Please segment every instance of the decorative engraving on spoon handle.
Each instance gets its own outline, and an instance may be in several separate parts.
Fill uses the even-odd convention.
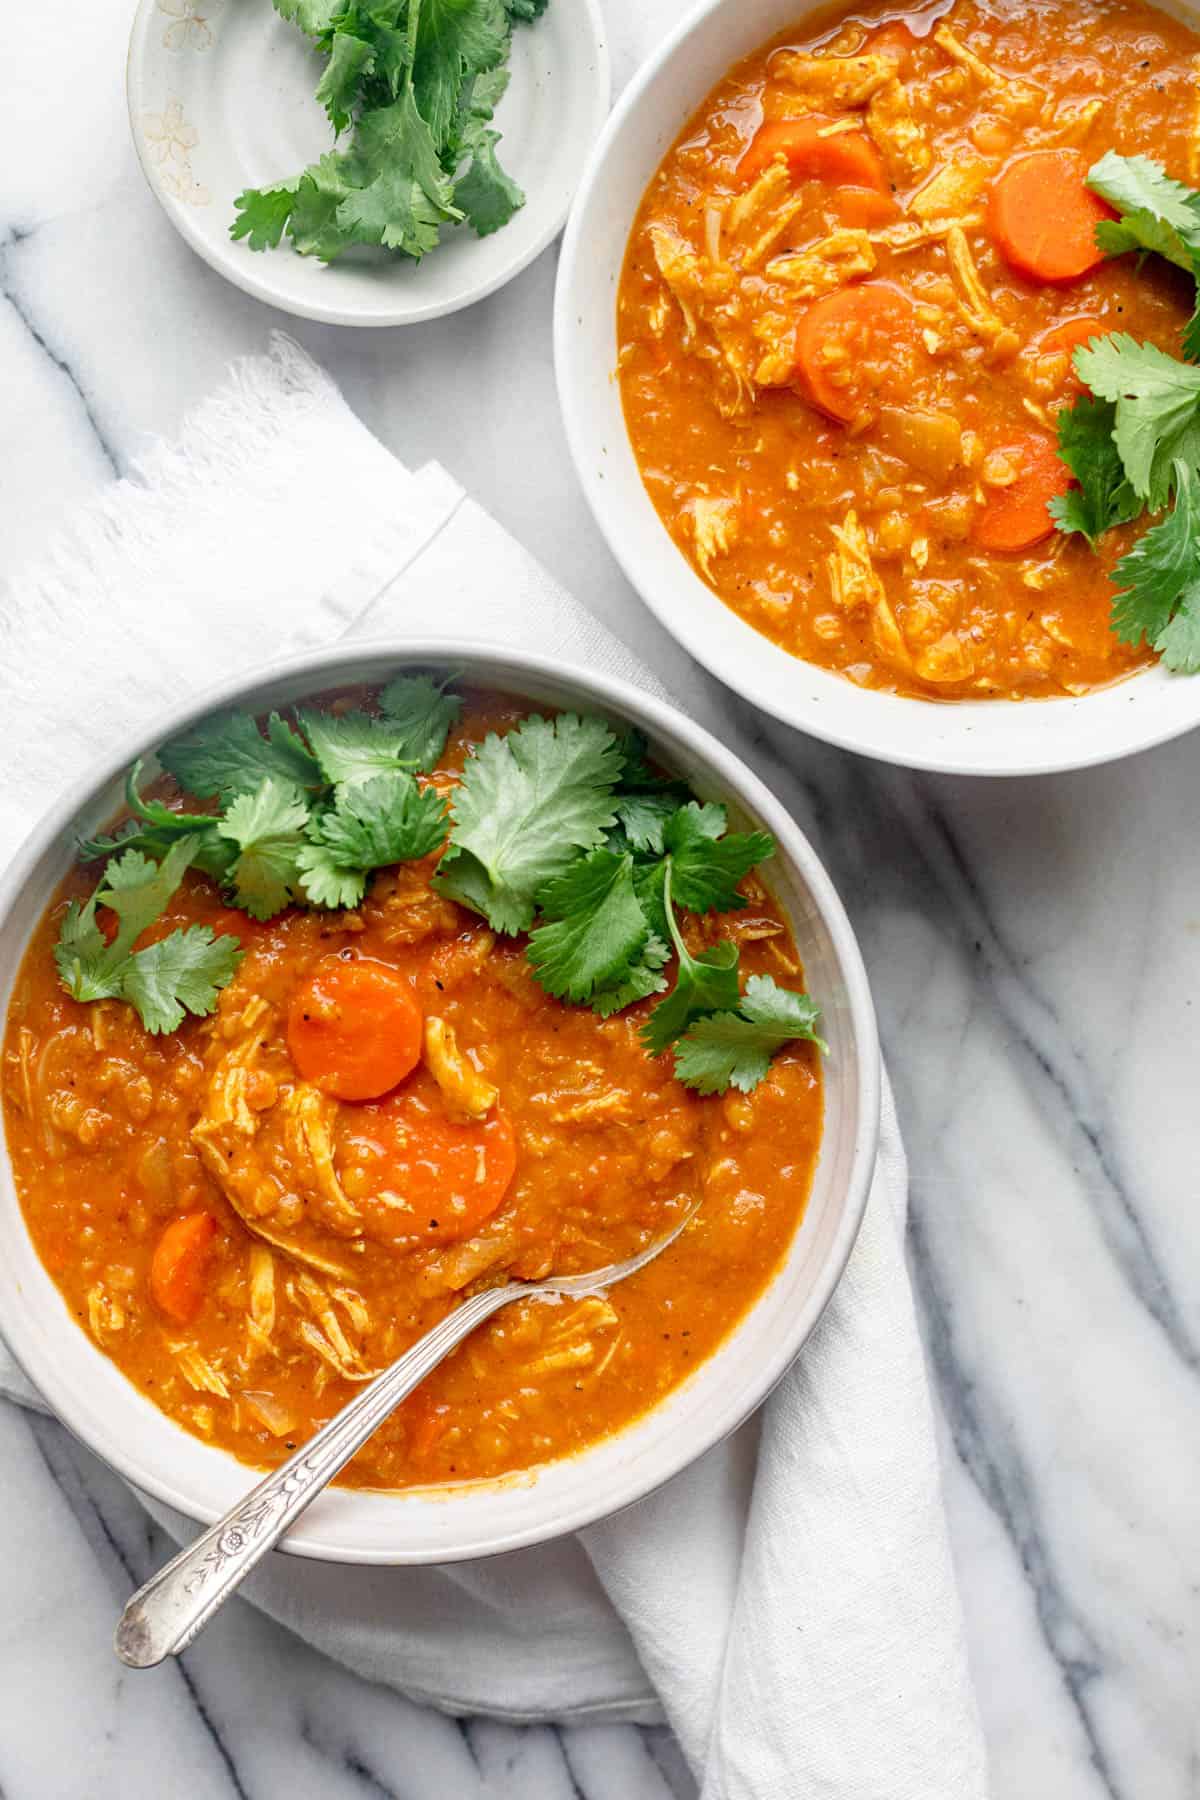
[[[117,1656],[130,1667],[149,1667],[187,1648],[220,1605],[279,1539],[295,1519],[415,1386],[491,1313],[521,1295],[538,1291],[525,1284],[517,1283],[484,1291],[465,1301],[372,1382],[280,1468],[272,1472],[233,1509],[170,1562],[129,1600],[118,1624],[114,1641]]]

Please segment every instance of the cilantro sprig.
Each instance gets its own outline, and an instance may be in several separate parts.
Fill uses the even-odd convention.
[[[85,904],[72,900],[64,916],[54,956],[63,987],[77,1000],[122,999],[132,1004],[151,1034],[175,1030],[187,1012],[203,1016],[214,1008],[217,991],[231,980],[242,955],[237,938],[216,935],[205,924],[182,928],[141,949],[134,948],[137,939],[166,911],[192,861],[197,843],[187,834],[175,841],[158,864],[137,850],[128,849],[108,862],[102,880]],[[97,909],[103,906],[116,914],[117,930],[109,939],[97,919]]]
[[[186,1012],[207,1013],[237,968],[239,940],[226,934],[215,941],[207,927],[191,927],[137,951],[133,942],[164,912],[189,867],[221,886],[230,904],[263,921],[295,902],[331,907],[356,906],[374,869],[432,854],[445,837],[446,807],[441,797],[414,777],[436,764],[462,702],[429,676],[403,676],[383,689],[379,712],[302,709],[295,726],[274,712],[263,729],[248,712],[211,717],[161,748],[158,761],[188,793],[220,804],[212,813],[180,811],[141,793],[142,762],[134,763],[125,784],[129,822],[120,833],[89,838],[79,845],[83,860],[107,859],[99,884],[85,907],[74,902],[65,915],[55,955],[63,985],[77,999],[121,998],[131,1002],[151,1032],[174,1030]],[[110,943],[96,918],[99,907],[113,911],[120,922]]]
[[[565,714],[552,721],[533,716],[503,738],[492,734],[469,758],[451,805],[450,845],[434,878],[435,888],[480,913],[498,932],[529,932],[528,960],[541,986],[556,998],[589,1005],[605,1018],[639,1001],[664,993],[641,1027],[642,1042],[653,1055],[685,1041],[700,1020],[741,1018],[740,951],[730,939],[692,952],[678,915],[734,911],[745,905],[738,883],[774,851],[774,842],[765,832],[729,832],[724,807],[696,802],[681,783],[655,775],[645,762],[643,742],[631,733],[619,740],[603,721]],[[734,1079],[750,1088],[765,1076],[771,1052],[796,1038],[812,1038],[817,1008],[801,996],[810,1011],[790,1011],[780,1002],[773,1015],[776,1035],[767,1049],[766,1025],[742,1017],[739,1031],[752,1027],[757,1035],[731,1062],[729,1075],[702,1071],[706,1092],[724,1091]],[[695,1087],[690,1062],[676,1050],[676,1074]],[[667,967],[674,955],[676,972],[668,990]]]
[[[62,982],[77,999],[126,998],[152,1031],[172,1030],[187,1012],[209,1012],[238,965],[238,940],[195,926],[137,950],[134,942],[166,909],[188,867],[214,880],[231,906],[266,921],[293,903],[334,909],[358,906],[372,870],[442,852],[431,884],[508,935],[528,934],[527,961],[547,994],[607,1016],[661,995],[640,1026],[641,1041],[652,1055],[673,1049],[677,1076],[704,1094],[755,1086],[782,1045],[816,1038],[817,1008],[809,998],[756,976],[742,986],[739,946],[726,937],[696,949],[694,920],[744,907],[740,883],[775,850],[768,833],[729,831],[725,807],[696,800],[685,784],[652,768],[639,733],[618,734],[598,716],[528,716],[504,736],[490,734],[470,752],[449,806],[436,787],[416,779],[436,767],[462,702],[431,676],[403,676],[383,689],[375,712],[347,706],[299,707],[292,718],[229,713],[203,721],[159,750],[161,766],[212,812],[178,810],[142,792],[142,764],[135,764],[125,785],[129,820],[122,833],[87,840],[83,857],[108,860],[92,899],[67,909],[56,954]],[[117,915],[111,939],[96,916],[102,907]]]
[[[1092,340],[1074,351],[1074,368],[1088,391],[1058,417],[1059,453],[1077,484],[1049,504],[1059,531],[1083,535],[1094,550],[1108,530],[1148,514],[1158,519],[1115,565],[1112,628],[1121,642],[1150,645],[1173,672],[1200,673],[1200,365],[1118,332]],[[1087,183],[1121,215],[1096,226],[1097,242],[1110,256],[1133,252],[1162,256],[1200,281],[1200,192],[1170,177],[1153,160],[1107,153],[1090,169]],[[1200,359],[1200,304],[1182,335],[1185,358]]]
[[[309,36],[327,61],[315,94],[338,139],[349,133],[345,147],[332,149],[297,175],[264,189],[248,189],[237,198],[230,233],[256,251],[277,247],[286,233],[296,251],[330,262],[352,245],[377,245],[417,261],[437,246],[444,226],[464,223],[483,237],[501,228],[524,203],[524,193],[497,161],[493,112],[506,87],[513,22],[534,22],[547,0],[273,0],[277,11]]]

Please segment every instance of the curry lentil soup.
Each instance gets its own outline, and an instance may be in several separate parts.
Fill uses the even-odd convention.
[[[1045,500],[1070,480],[1055,451],[1055,415],[1082,391],[1069,360],[1074,345],[1119,329],[1177,355],[1193,284],[1157,259],[1101,258],[1093,226],[1110,211],[1082,185],[1088,167],[1107,149],[1150,156],[1180,179],[1200,183],[1196,34],[1137,0],[1045,0],[991,7],[960,0],[908,12],[872,5],[793,33],[737,64],[690,120],[649,185],[630,237],[618,298],[619,373],[628,431],[646,488],[666,527],[701,576],[740,617],[789,652],[868,687],[931,699],[1043,697],[1082,693],[1126,674],[1147,659],[1111,633],[1112,569],[1142,527],[1108,531],[1099,552],[1053,531]]]
[[[606,1018],[551,998],[535,981],[520,938],[498,938],[478,916],[432,890],[429,857],[379,871],[360,907],[333,913],[291,906],[265,924],[228,909],[211,882],[190,872],[153,933],[199,923],[239,935],[246,954],[212,1014],[151,1037],[129,1004],[72,1000],[57,981],[53,949],[67,905],[95,888],[95,873],[79,866],[67,877],[29,944],[9,1007],[4,1056],[4,1118],[16,1186],[35,1248],[79,1325],[134,1384],[178,1424],[256,1467],[278,1464],[377,1371],[481,1284],[590,1269],[634,1253],[702,1200],[700,1211],[665,1257],[603,1298],[512,1304],[479,1330],[385,1423],[342,1475],[349,1484],[388,1489],[495,1477],[564,1455],[612,1433],[653,1406],[717,1347],[774,1274],[803,1215],[822,1129],[822,1080],[812,1044],[783,1049],[755,1091],[706,1097],[685,1087],[638,1039],[648,1002]],[[380,966],[424,1020],[415,1067],[382,1099],[342,1098],[306,1078],[307,1038],[338,985]],[[779,908],[753,873],[742,880],[742,910],[683,920],[690,950],[734,938],[745,970],[802,986],[797,952]],[[427,781],[453,790],[470,746],[511,729],[528,709],[475,692]],[[467,1120],[451,1101],[482,1086],[487,1116]],[[180,794],[164,780],[155,791],[177,806]]]

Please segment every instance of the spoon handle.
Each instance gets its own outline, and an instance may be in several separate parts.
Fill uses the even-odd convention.
[[[460,1305],[369,1384],[302,1447],[132,1596],[118,1622],[114,1643],[117,1656],[129,1667],[150,1667],[187,1648],[225,1600],[392,1411],[476,1327],[507,1302],[537,1290],[526,1284],[515,1283],[482,1291]]]

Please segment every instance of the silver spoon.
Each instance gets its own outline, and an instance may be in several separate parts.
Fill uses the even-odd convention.
[[[255,1486],[250,1493],[134,1594],[122,1612],[113,1640],[117,1656],[129,1667],[148,1668],[186,1649],[248,1574],[403,1399],[481,1323],[504,1305],[523,1297],[584,1296],[620,1282],[651,1263],[680,1235],[696,1212],[694,1205],[672,1231],[629,1260],[574,1276],[553,1278],[534,1283],[515,1282],[484,1290],[465,1301],[363,1389],[286,1462]]]

